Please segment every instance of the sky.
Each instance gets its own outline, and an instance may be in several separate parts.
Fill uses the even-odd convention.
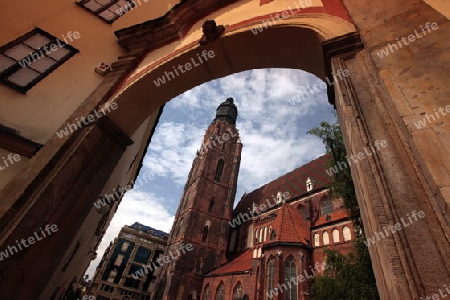
[[[137,180],[144,175],[151,179],[126,193],[99,246],[97,259],[92,261],[87,271],[91,279],[107,245],[116,237],[123,226],[138,222],[169,233],[173,222],[187,177],[197,150],[200,149],[204,133],[215,117],[216,108],[229,97],[233,98],[238,110],[237,126],[243,146],[235,205],[245,192],[250,192],[324,154],[325,148],[319,138],[305,133],[312,128],[318,127],[323,120],[333,124],[336,120],[332,106],[328,102],[325,85],[318,86],[322,81],[313,75],[300,70],[288,69],[256,69],[237,73],[205,83],[183,93],[166,104],[144,159],[144,163]]]

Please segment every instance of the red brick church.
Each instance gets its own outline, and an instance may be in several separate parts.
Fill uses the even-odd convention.
[[[326,186],[333,179],[326,173],[328,156],[324,155],[243,196],[233,210],[241,157],[242,145],[236,125],[237,109],[231,97],[217,107],[215,118],[205,133],[201,150],[194,159],[168,241],[168,251],[178,249],[181,243],[193,245],[193,250],[161,267],[156,284],[154,300],[168,300],[199,299],[203,300],[280,299],[289,300],[310,299],[309,278],[324,271],[325,265],[324,248],[332,248],[345,253],[352,247],[350,243],[355,237],[354,227],[343,207],[341,199],[329,199]]]

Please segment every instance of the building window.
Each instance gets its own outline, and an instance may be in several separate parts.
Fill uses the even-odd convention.
[[[350,241],[351,239],[351,232],[349,228],[350,227],[344,226],[343,231],[343,235],[344,241]]]
[[[317,234],[314,234],[314,246],[320,246],[320,241],[319,234],[315,233]]]
[[[114,268],[115,269],[111,270],[108,278],[107,281],[113,283],[115,278],[117,274],[117,270]]]
[[[297,277],[296,272],[296,266],[294,258],[291,256],[286,260],[285,265],[285,280],[287,281],[291,281],[292,279]],[[297,300],[297,285],[288,285],[285,294],[286,294],[285,299],[286,300]]]
[[[204,226],[203,234],[202,238],[202,242],[206,242],[208,235],[209,230],[209,226]]]
[[[302,218],[306,220],[307,218],[307,212],[305,206],[301,204],[300,203],[297,207],[297,209],[301,212]]]
[[[140,281],[132,278],[125,278],[124,286],[127,287],[138,289],[139,289]]]
[[[118,18],[134,8],[135,4],[131,1],[123,0],[81,0],[78,4],[90,11],[104,20],[109,23],[111,23],[118,19]]]
[[[274,259],[272,258],[270,258],[268,264],[268,275],[267,288],[267,292],[269,295],[274,288]],[[270,299],[269,297],[268,299]]]
[[[242,300],[243,298],[243,291],[242,286],[240,282],[238,282],[234,290],[233,295],[233,300]]]
[[[233,228],[230,240],[229,249],[230,252],[233,252],[235,250],[236,246],[237,235],[237,231],[238,230],[234,229]]]
[[[211,300],[211,291],[209,283],[205,288],[203,296],[203,300]]]
[[[136,252],[134,259],[135,262],[142,263],[146,264],[150,255],[150,250],[144,247],[140,246],[139,247]]]
[[[213,198],[210,200],[208,212],[213,212],[213,210],[215,202],[215,198]]]
[[[216,296],[216,300],[224,300],[225,298],[225,291],[224,284],[222,281],[219,286],[217,290]]]
[[[249,248],[253,246],[253,224],[250,224],[248,228],[247,243],[247,248]]]
[[[327,197],[324,197],[326,198],[322,201],[321,206],[322,215],[327,215],[333,213],[333,205],[331,200]]]
[[[136,272],[138,272],[141,268],[142,270],[142,266],[135,264],[131,264],[129,268],[128,275],[136,274]]]
[[[107,285],[102,285],[102,286],[101,290],[104,291],[108,293],[112,293],[114,291],[114,287]]]
[[[123,242],[123,243],[121,247],[121,252],[126,252],[128,248],[129,244],[129,242]]]
[[[336,229],[335,228],[332,232],[333,243],[339,243],[340,241],[339,235],[339,231]]]
[[[120,266],[122,263],[124,256],[125,255],[119,254],[118,255],[114,263],[115,266]]]
[[[220,181],[221,179],[222,174],[224,166],[224,160],[222,159],[221,158],[218,162],[216,170],[215,177],[214,179],[217,181]]]
[[[329,237],[328,232],[324,231],[322,236],[323,240],[323,245],[328,245],[329,243]]]
[[[198,258],[200,259],[197,261],[196,267],[196,271],[198,274],[201,270],[202,266],[202,258]]]
[[[277,235],[276,232],[277,231],[273,229],[271,230],[270,239],[272,241],[274,241]]]
[[[0,48],[0,81],[5,84],[23,93],[27,91],[75,54],[79,51],[46,32],[37,28]]]

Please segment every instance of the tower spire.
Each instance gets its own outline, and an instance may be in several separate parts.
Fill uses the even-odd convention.
[[[238,113],[236,105],[234,103],[234,99],[230,97],[220,104],[216,110],[216,115],[215,120],[222,120],[229,124],[230,125],[235,126]]]
[[[215,118],[206,131],[203,140],[201,150],[195,158],[192,165],[169,238],[167,253],[175,253],[183,245],[190,246],[191,251],[184,254],[182,259],[175,260],[163,265],[157,281],[156,288],[153,300],[197,299],[197,295],[200,295],[204,275],[226,262],[226,256],[229,230],[236,190],[241,157],[242,146],[236,126],[237,108],[232,98],[229,98],[218,106]]]

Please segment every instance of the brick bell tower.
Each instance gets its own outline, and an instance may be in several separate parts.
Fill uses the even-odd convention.
[[[228,98],[225,102],[221,103],[216,111],[216,117],[206,131],[201,147],[194,160],[189,174],[170,235],[167,253],[174,253],[182,247],[191,244],[193,249],[184,253],[162,266],[157,280],[154,300],[163,300],[200,299],[203,275],[226,262],[226,254],[229,232],[229,221],[231,220],[240,164],[242,147],[236,126],[237,108],[232,98]]]

